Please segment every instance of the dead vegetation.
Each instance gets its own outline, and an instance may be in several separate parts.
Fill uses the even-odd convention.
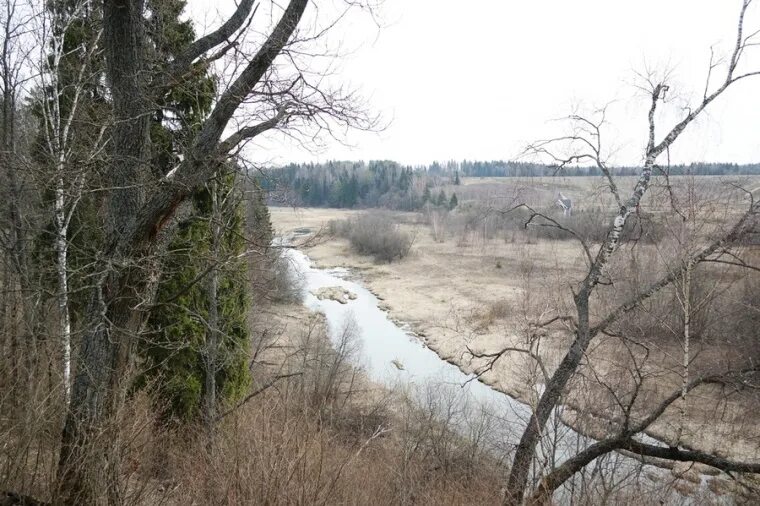
[[[353,249],[359,254],[373,256],[377,262],[389,263],[404,258],[409,252],[415,239],[411,235],[399,229],[398,225],[389,214],[375,211],[341,221],[330,221],[329,230],[332,235],[348,239]]]
[[[217,431],[211,440],[202,426],[168,424],[158,418],[145,389],[132,393],[124,408],[93,448],[117,453],[126,464],[117,476],[104,472],[90,477],[94,484],[114,483],[122,504],[464,504],[499,504],[505,462],[494,451],[495,440],[486,436],[486,426],[496,424],[496,418],[471,406],[465,408],[455,392],[432,387],[418,404],[411,393],[394,393],[372,384],[354,364],[358,350],[354,325],[349,321],[332,341],[327,337],[323,320],[298,306],[273,306],[257,334],[251,365],[254,380],[249,397],[221,411]],[[4,442],[0,454],[0,487],[40,498],[55,498],[55,477],[58,433],[62,417],[59,400],[34,394],[23,407],[13,407],[7,394],[0,398],[0,438]]]
[[[376,267],[347,252],[345,241],[333,240],[308,250],[319,265],[360,268],[367,283],[387,301],[392,317],[411,323],[431,347],[467,371],[483,371],[484,361],[468,355],[467,347],[480,352],[510,347],[514,351],[483,373],[484,380],[530,403],[538,401],[534,389],[520,385],[541,385],[544,376],[526,352],[540,356],[547,373],[555,368],[572,332],[562,317],[572,310],[568,287],[583,271],[582,251],[570,233],[530,238],[524,228],[505,234],[500,224],[524,225],[525,216],[491,212],[483,214],[466,205],[444,216],[398,214],[398,224],[417,237],[412,254],[405,262]],[[606,330],[607,335],[587,351],[587,361],[570,386],[565,402],[583,416],[567,420],[593,435],[596,422],[607,428],[627,416],[620,409],[634,396],[633,410],[639,417],[679,388],[684,376],[691,380],[754,366],[756,359],[757,273],[750,270],[737,275],[730,265],[706,262],[693,272],[689,368],[684,375],[683,311],[677,285],[662,292]],[[668,204],[658,205],[659,198],[670,198],[666,191],[654,190],[647,205],[658,212],[634,217],[631,228],[624,231],[620,254],[614,259],[593,303],[592,313],[602,315],[669,270],[683,250],[687,231],[700,237],[699,242],[713,239],[735,216],[737,208],[726,193],[710,208],[703,206],[700,230],[684,229],[680,215],[664,212]],[[753,461],[760,440],[752,417],[760,401],[751,385],[755,380],[743,375],[739,381],[726,377],[723,385],[704,387],[678,401],[648,430],[660,439],[728,457]],[[742,502],[757,492],[749,482],[735,486],[722,479],[709,486]],[[633,492],[638,476],[619,491],[618,500],[636,501],[643,492]],[[754,264],[757,252],[743,244],[732,261]],[[666,479],[662,487],[695,494],[696,486]],[[708,200],[715,199],[714,181],[706,181],[699,190]],[[594,216],[591,211],[575,213],[576,221]],[[275,214],[275,224],[290,223],[286,216]],[[334,219],[341,214],[330,210],[322,215]],[[561,224],[564,217],[546,213]],[[315,214],[307,222],[321,219]]]
[[[496,322],[500,320],[502,321],[510,317],[514,310],[508,300],[503,299],[491,301],[482,308],[476,308],[468,319],[474,327],[476,332],[481,332],[486,331]]]

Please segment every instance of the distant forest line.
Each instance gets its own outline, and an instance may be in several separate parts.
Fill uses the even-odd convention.
[[[323,163],[292,163],[271,170],[260,184],[269,194],[270,203],[280,202],[305,206],[346,208],[365,207],[382,207],[401,210],[416,210],[430,203],[434,205],[451,205],[451,197],[455,195],[455,188],[452,195],[446,195],[443,187],[460,185],[462,177],[544,177],[557,175],[572,177],[601,175],[599,168],[586,166],[563,167],[560,171],[557,166],[530,162],[498,161],[462,161],[434,162],[429,165],[403,165],[393,161],[379,160],[375,161],[331,161]],[[671,175],[727,176],[760,175],[760,164],[710,163],[694,163],[686,165],[673,165],[661,169]],[[620,176],[637,176],[641,169],[635,166],[612,167],[613,174]]]

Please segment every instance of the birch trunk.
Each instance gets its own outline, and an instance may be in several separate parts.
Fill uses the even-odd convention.
[[[680,439],[686,423],[686,398],[688,391],[689,375],[690,353],[690,348],[691,302],[691,280],[692,268],[691,261],[687,259],[684,269],[682,299],[683,321],[683,334],[682,381],[680,414],[681,420],[678,439],[678,444],[680,444]]]
[[[86,0],[73,5],[73,13],[69,14],[60,11],[52,12],[45,10],[43,17],[44,34],[42,48],[50,47],[51,54],[41,53],[40,65],[45,71],[41,73],[42,89],[51,89],[52,97],[43,99],[41,103],[47,154],[53,163],[55,185],[54,189],[53,222],[55,228],[54,247],[57,262],[56,269],[57,286],[56,299],[58,310],[58,334],[61,351],[61,372],[64,394],[64,405],[69,406],[71,394],[71,355],[72,337],[69,286],[69,239],[68,235],[69,223],[81,197],[85,174],[76,176],[71,172],[72,126],[79,112],[80,99],[89,74],[91,59],[98,47],[100,33],[89,43],[75,79],[61,83],[61,67],[64,56],[64,42],[69,30],[79,18],[79,13],[88,4]],[[105,128],[104,124],[97,139],[91,147],[91,158],[98,152]],[[62,112],[61,103],[64,98],[64,88],[74,90],[68,101],[67,113]]]
[[[68,276],[68,229],[66,221],[66,215],[63,178],[59,176],[58,183],[55,193],[55,205],[54,212],[56,231],[55,246],[57,257],[57,265],[58,291],[57,295],[58,315],[58,323],[62,352],[62,379],[64,391],[64,405],[69,406],[71,394],[71,330]]]

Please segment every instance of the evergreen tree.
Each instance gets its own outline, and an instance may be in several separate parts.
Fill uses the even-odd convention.
[[[442,188],[436,200],[436,205],[443,207],[447,206],[448,204],[448,200],[444,190]]]
[[[448,206],[450,210],[452,210],[457,207],[458,203],[458,199],[457,198],[456,193],[453,193],[449,202]]]
[[[431,201],[431,196],[430,185],[426,184],[424,188],[422,199],[423,206],[427,202]]]
[[[270,214],[266,202],[264,193],[258,180],[254,179],[251,184],[252,188],[249,192],[249,213],[248,218],[249,234],[249,238],[253,245],[260,248],[265,248],[270,245],[274,237],[274,231],[271,222]]]
[[[213,188],[230,198],[222,211],[221,251],[212,251],[212,197],[210,186],[194,194],[192,214],[180,224],[165,257],[164,273],[156,296],[156,308],[148,319],[149,335],[140,343],[139,350],[147,365],[142,381],[155,380],[159,399],[166,408],[164,414],[168,418],[187,420],[199,415],[206,382],[205,342],[209,331],[207,318],[211,304],[216,304],[219,319],[216,374],[214,398],[224,402],[242,395],[249,384],[247,369],[248,333],[246,317],[248,307],[246,265],[243,259],[234,259],[245,249],[241,199],[235,198],[234,177],[224,174],[225,167],[221,167]],[[214,94],[214,81],[206,72],[201,71],[169,90],[155,111],[151,124],[152,161],[154,174],[158,177],[165,175],[177,164],[185,141],[193,134],[210,110]],[[191,21],[181,19],[185,4],[185,0],[148,0],[147,5],[151,13],[147,27],[151,43],[150,58],[158,64],[172,59],[195,39]],[[209,272],[209,266],[214,266],[218,277],[217,301],[210,300],[205,283],[196,281]],[[271,241],[268,214],[259,209],[260,235],[252,240]]]
[[[182,222],[171,244],[164,267],[165,273],[157,294],[157,310],[152,312],[148,322],[150,333],[141,343],[141,353],[148,363],[142,382],[152,379],[157,380],[157,393],[165,407],[164,416],[186,421],[198,416],[204,394],[206,367],[204,360],[204,351],[210,302],[203,282],[195,282],[201,274],[207,271],[210,263],[215,262],[220,272],[218,301],[221,342],[219,348],[220,365],[216,374],[217,396],[221,401],[233,399],[243,395],[250,382],[247,367],[248,331],[246,318],[248,307],[246,265],[244,259],[236,257],[246,248],[243,236],[243,214],[239,199],[230,198],[231,206],[223,211],[226,227],[223,231],[220,258],[211,258],[211,192],[207,189],[194,195],[195,214]],[[259,209],[257,216],[260,221],[262,236],[272,229],[267,214]],[[232,175],[220,179],[220,191],[229,193],[233,189]]]
[[[152,119],[150,132],[154,171],[157,176],[164,176],[179,160],[178,155],[187,139],[195,133],[201,122],[210,111],[215,91],[215,85],[211,76],[203,69],[199,69],[189,77],[169,88],[157,105]],[[196,38],[191,20],[181,20],[186,4],[186,0],[146,0],[146,6],[151,14],[147,21],[147,31],[151,44],[148,49],[149,57],[154,66],[160,66],[173,59]]]
[[[455,179],[454,184],[456,185],[460,185],[461,183],[461,182],[458,170],[455,174]]]

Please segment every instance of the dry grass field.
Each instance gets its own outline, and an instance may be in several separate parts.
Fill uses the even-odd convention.
[[[313,234],[303,248],[319,267],[345,267],[351,269],[389,308],[391,317],[410,324],[419,337],[442,357],[468,372],[481,372],[486,365],[485,359],[473,358],[473,353],[493,352],[508,347],[537,349],[546,368],[551,371],[565,353],[571,332],[560,324],[537,331],[532,324],[544,315],[573,314],[571,287],[586,274],[584,256],[578,242],[567,240],[525,240],[513,237],[485,237],[475,232],[451,234],[442,241],[435,239],[423,213],[393,213],[401,228],[415,238],[409,256],[391,264],[376,264],[372,258],[353,253],[347,240],[330,236],[327,231],[328,222],[355,216],[358,210],[271,208],[272,220],[278,234],[286,234],[300,228],[308,228]],[[760,452],[760,430],[753,415],[755,407],[747,404],[743,398],[726,398],[720,389],[705,389],[693,397],[684,408],[689,416],[684,424],[678,404],[648,431],[666,442],[679,438],[682,444],[734,457],[754,460]],[[600,209],[606,206],[598,178],[531,179],[524,181],[466,178],[463,186],[453,187],[458,193],[477,188],[470,198],[513,196],[516,187],[537,196],[537,203],[561,191]],[[536,403],[541,380],[539,367],[523,353],[508,353],[483,374],[482,380],[526,402]],[[662,342],[651,347],[647,371],[651,375],[641,395],[653,403],[680,386],[680,352],[676,344]],[[615,338],[600,338],[588,353],[595,371],[611,383],[620,380],[623,349]],[[580,411],[604,409],[605,398],[600,386],[581,377],[566,403]],[[695,345],[693,368],[707,368],[742,351],[729,351],[706,344]],[[637,259],[650,259],[661,270],[667,266],[663,244],[637,244]],[[615,283],[601,291],[597,311],[621,296]],[[610,271],[623,273],[634,257],[621,250]],[[738,212],[738,208],[725,210],[713,220],[710,231],[721,227]],[[702,188],[718,192],[726,178],[701,179]],[[760,180],[741,178],[743,186],[760,185]],[[590,433],[600,429],[592,424],[582,429]],[[662,187],[655,188],[652,196],[662,195]],[[621,189],[634,178],[622,178]]]

